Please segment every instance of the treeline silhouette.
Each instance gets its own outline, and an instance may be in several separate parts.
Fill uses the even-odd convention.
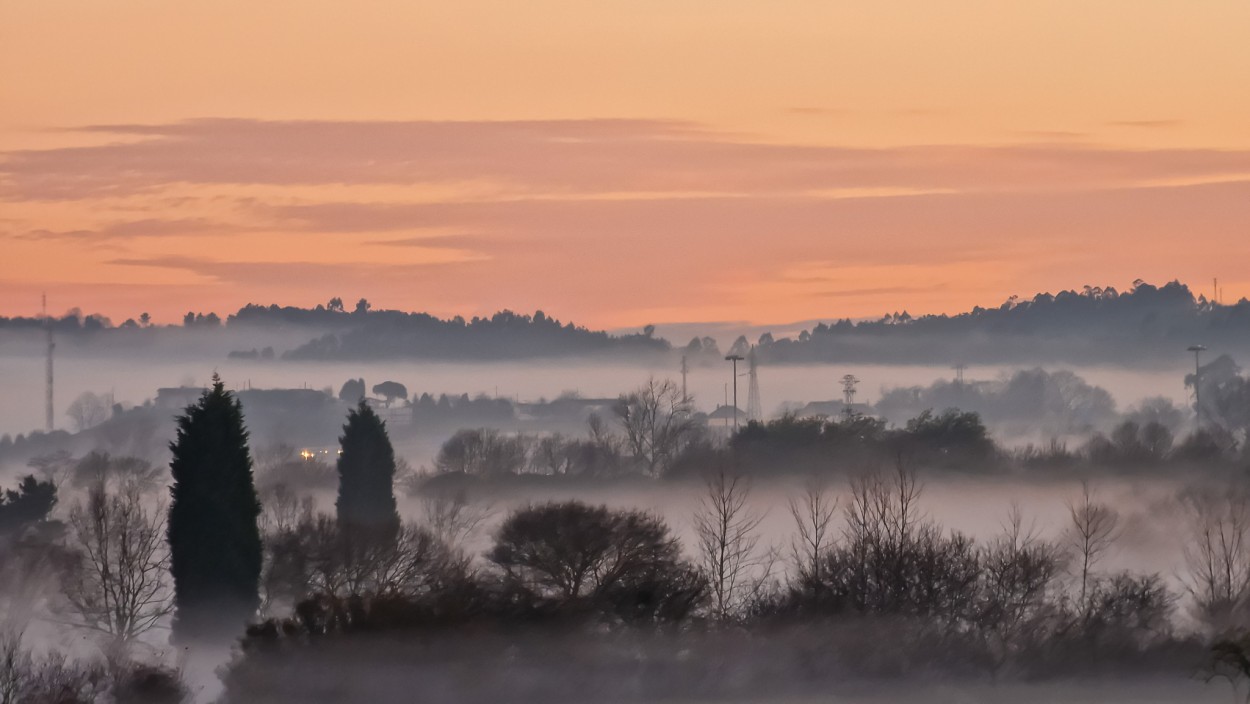
[[[754,478],[805,476],[841,477],[862,466],[885,466],[901,460],[922,473],[938,472],[988,476],[1068,477],[1093,473],[1159,476],[1179,471],[1192,476],[1226,475],[1250,469],[1250,453],[1240,438],[1215,427],[1196,430],[1177,437],[1161,423],[1124,420],[1108,433],[1097,432],[1075,447],[1059,441],[1008,448],[994,441],[976,413],[950,409],[939,412],[925,411],[898,427],[865,415],[807,419],[789,415],[767,422],[749,422],[725,443],[714,440],[705,426],[693,426],[650,449],[631,446],[628,435],[602,421],[584,435],[511,433],[492,428],[461,429],[443,443],[435,460],[433,480],[448,486],[460,483],[531,484],[648,478],[681,479],[698,476],[718,466],[731,466]]]
[[[759,339],[755,349],[761,362],[778,364],[847,361],[881,363],[1041,361],[1126,363],[1130,361],[1175,359],[1189,345],[1201,343],[1214,349],[1243,350],[1250,344],[1250,301],[1244,298],[1232,304],[1215,303],[1176,280],[1159,287],[1139,280],[1127,291],[1092,286],[1052,294],[1043,292],[1030,299],[1011,298],[995,308],[976,307],[958,315],[932,314],[914,317],[905,311],[891,313],[874,320],[841,319],[831,324],[821,323],[793,338],[776,339],[769,333]]]
[[[33,333],[49,328],[62,337],[93,339],[101,336],[169,334],[181,330],[240,332],[254,338],[274,329],[306,329],[318,334],[307,342],[280,352],[271,344],[233,351],[229,356],[236,359],[361,360],[419,358],[452,359],[511,359],[613,353],[633,355],[663,353],[672,349],[668,341],[655,337],[653,325],[636,334],[615,335],[559,321],[540,310],[530,315],[503,310],[487,317],[454,317],[445,319],[424,313],[373,309],[367,300],[361,299],[352,310],[346,310],[339,298],[312,308],[249,304],[223,319],[215,313],[187,312],[180,325],[155,326],[147,313],[116,326],[106,317],[73,310],[60,317],[0,317],[0,332]]]
[[[957,315],[893,312],[876,319],[824,321],[792,338],[765,333],[754,343],[741,336],[726,351],[744,355],[754,344],[756,357],[763,364],[850,362],[880,363],[995,363],[1048,362],[1125,364],[1174,360],[1189,345],[1202,343],[1216,351],[1237,352],[1250,348],[1250,299],[1227,304],[1210,300],[1176,280],[1158,287],[1138,279],[1127,291],[1095,286],[1034,295],[1030,300],[1014,296],[996,307],[979,307]],[[607,353],[640,354],[683,354],[694,364],[715,364],[724,357],[716,340],[701,336],[676,349],[649,325],[637,334],[614,335],[559,321],[538,310],[532,315],[503,310],[491,316],[439,318],[425,313],[375,309],[363,298],[349,309],[339,297],[311,308],[249,304],[223,319],[215,313],[187,312],[180,326],[154,326],[146,313],[116,326],[106,317],[74,311],[45,320],[39,317],[0,317],[0,332],[31,333],[49,324],[60,335],[96,337],[101,333],[136,335],[180,329],[245,331],[263,336],[268,329],[307,330],[316,336],[290,349],[281,349],[264,339],[259,346],[236,350],[233,356],[246,359],[353,360],[420,358],[453,359],[515,359]]]

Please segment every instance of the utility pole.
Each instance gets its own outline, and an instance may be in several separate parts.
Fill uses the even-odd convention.
[[[682,401],[683,405],[688,405],[687,382],[688,367],[687,362],[687,357],[684,353],[681,358],[681,366],[680,370],[682,378]]]
[[[955,384],[962,386],[964,382],[964,372],[968,365],[962,363],[958,363],[952,368],[956,371]]]
[[[730,354],[725,357],[726,361],[731,361],[732,365],[733,383],[733,408],[732,412],[734,417],[734,428],[736,432],[739,426],[738,411],[737,375],[736,368],[737,362],[744,360],[743,356],[735,354]]]
[[[761,421],[763,417],[757,370],[757,359],[756,350],[753,345],[748,355],[749,369],[749,382],[747,416],[748,421]]]
[[[1201,372],[1200,357],[1201,353],[1207,349],[1202,345],[1194,345],[1187,348],[1187,351],[1193,352],[1195,357],[1195,374],[1194,378],[1195,400],[1195,405],[1198,429],[1202,428],[1202,410],[1200,393],[1201,385],[1201,381],[1200,376]]]
[[[50,433],[54,430],[54,365],[53,356],[55,345],[51,320],[47,313],[47,303],[46,292],[42,297],[42,315],[46,333],[46,424],[46,431]]]

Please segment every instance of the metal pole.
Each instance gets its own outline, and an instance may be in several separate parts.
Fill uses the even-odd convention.
[[[739,426],[738,412],[737,405],[738,401],[737,386],[737,376],[736,367],[737,361],[745,359],[740,355],[732,354],[727,355],[725,359],[732,362],[733,386],[733,408],[732,412],[734,417],[734,427],[736,432]]]
[[[1201,352],[1206,350],[1205,346],[1201,345],[1189,346],[1188,350],[1193,352],[1195,356],[1195,373],[1194,377],[1195,399],[1195,403],[1197,427],[1201,430],[1202,424],[1202,411],[1200,391],[1201,389],[1201,380],[1200,376],[1201,372],[1200,358]]]
[[[53,358],[55,345],[51,320],[47,313],[46,292],[42,298],[42,313],[46,336],[46,350],[45,411],[46,415],[45,422],[46,431],[50,433],[54,430],[54,362]]]

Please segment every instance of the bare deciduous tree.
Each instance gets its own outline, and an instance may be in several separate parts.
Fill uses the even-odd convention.
[[[760,534],[758,528],[765,515],[752,509],[748,502],[750,494],[749,482],[746,478],[721,471],[707,478],[706,491],[693,518],[697,541],[698,564],[708,583],[714,615],[720,619],[732,619],[763,587],[770,575],[774,553],[759,550]]]
[[[76,488],[90,488],[101,484],[107,488],[111,483],[121,486],[133,485],[141,491],[146,492],[161,487],[167,470],[139,457],[124,456],[116,457],[106,452],[93,451],[77,462],[71,473],[71,484]]]
[[[474,505],[469,501],[466,492],[460,491],[452,494],[440,493],[423,497],[422,504],[425,514],[424,525],[439,541],[452,548],[460,548],[493,514],[493,506],[489,504]]]
[[[670,380],[661,381],[651,378],[634,392],[620,397],[613,409],[624,430],[626,443],[635,460],[639,462],[647,476],[658,476],[668,468],[685,441],[695,430],[688,400],[683,399],[680,387]]]
[[[91,490],[87,502],[76,505],[69,515],[69,531],[77,558],[69,562],[63,581],[65,596],[76,617],[76,625],[104,634],[120,644],[129,642],[156,626],[173,609],[168,580],[168,558],[161,507],[149,513],[143,506],[140,490],[135,486],[124,487],[110,494],[100,485]]]
[[[1198,617],[1209,625],[1227,627],[1246,625],[1250,603],[1250,493],[1238,488],[1231,488],[1224,492],[1195,492],[1181,496],[1189,524],[1189,536],[1183,552],[1186,568],[1184,578],[1185,588],[1193,598]]]
[[[105,397],[88,391],[82,393],[71,403],[66,412],[73,423],[75,430],[82,431],[98,425],[108,419],[110,412],[109,400]]]
[[[883,547],[889,551],[902,552],[915,538],[925,519],[920,510],[919,502],[922,491],[914,473],[900,461],[891,476],[876,471],[851,480],[851,504],[846,508],[847,538],[853,544],[862,543]]]
[[[832,526],[839,502],[825,488],[813,480],[807,484],[801,497],[789,499],[789,510],[795,522],[797,533],[791,545],[792,558],[795,564],[800,583],[815,585],[821,584],[821,561],[833,541]]]
[[[534,473],[557,476],[570,474],[577,465],[577,453],[580,448],[577,443],[569,441],[558,433],[539,438],[534,444],[530,459],[531,469]]]
[[[285,533],[293,531],[303,522],[311,517],[315,509],[315,502],[311,496],[300,497],[284,483],[279,483],[261,491],[262,511],[259,520],[262,531],[266,533]]]
[[[1088,601],[1092,571],[1096,565],[1111,549],[1119,536],[1119,514],[1112,507],[1097,501],[1089,484],[1083,481],[1081,497],[1076,501],[1067,503],[1070,522],[1064,538],[1072,556],[1074,569],[1078,570],[1079,588],[1079,607],[1084,615],[1088,610]]]

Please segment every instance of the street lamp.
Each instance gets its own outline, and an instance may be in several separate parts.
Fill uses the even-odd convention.
[[[733,386],[733,405],[734,427],[737,432],[739,424],[737,404],[737,380],[738,376],[736,370],[736,363],[745,359],[742,355],[730,354],[725,357],[726,361],[732,361]]]
[[[1193,352],[1195,357],[1195,376],[1194,380],[1195,396],[1195,404],[1197,419],[1197,425],[1200,430],[1202,423],[1202,409],[1200,395],[1200,354],[1208,348],[1202,345],[1194,345],[1187,348],[1187,351]]]

